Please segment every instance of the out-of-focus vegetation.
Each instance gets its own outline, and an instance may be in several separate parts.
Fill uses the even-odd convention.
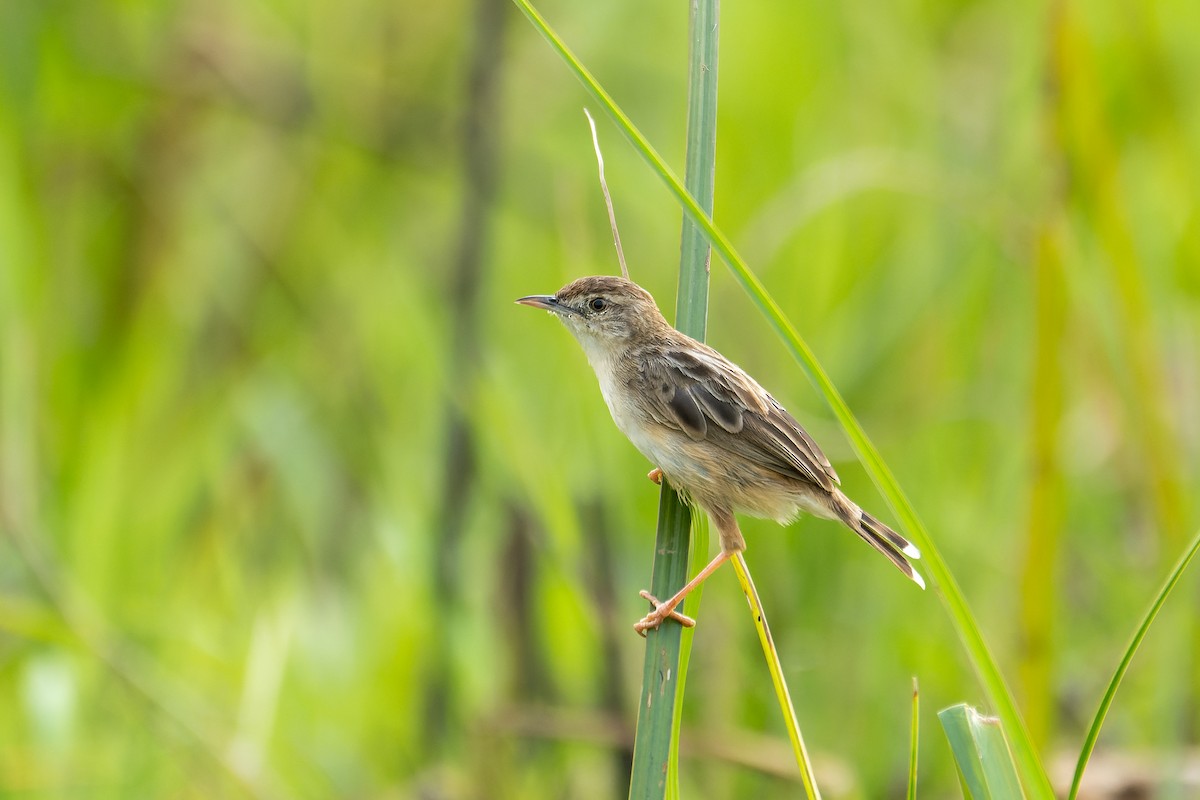
[[[0,789],[29,796],[608,797],[624,793],[643,643],[629,625],[644,612],[657,498],[646,463],[612,426],[581,352],[554,321],[510,302],[616,266],[577,85],[513,8],[500,0],[445,4],[153,2],[9,2],[0,11]],[[725,4],[715,215],[813,346],[932,530],[975,610],[1044,752],[1075,752],[1122,647],[1196,522],[1200,386],[1200,103],[1200,10],[1174,3]],[[789,529],[747,520],[748,553],[824,792],[874,798],[904,791],[912,675],[922,686],[921,796],[952,796],[957,778],[933,714],[980,693],[941,608],[836,526],[804,519]],[[682,784],[689,797],[795,796],[771,685],[731,570],[709,582],[692,654],[684,718]],[[683,162],[686,6],[551,3],[542,10],[669,160]],[[1200,726],[1196,580],[1187,575],[1137,658],[1105,726],[1100,753],[1153,754],[1169,765]],[[863,505],[884,512],[830,415],[726,273],[714,265],[708,340],[751,371],[805,422]],[[609,180],[633,276],[672,310],[681,215],[666,191],[602,121]]]

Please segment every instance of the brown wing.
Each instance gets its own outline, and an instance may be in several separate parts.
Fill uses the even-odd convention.
[[[741,456],[775,472],[810,482],[828,490],[841,481],[821,450],[795,419],[747,374],[711,348],[689,342],[688,348],[669,348],[646,359],[641,366],[641,386],[633,387],[651,400],[651,414],[658,423],[682,432],[697,441],[705,440],[734,455]]]

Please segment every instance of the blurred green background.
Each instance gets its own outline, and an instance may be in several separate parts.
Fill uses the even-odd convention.
[[[558,323],[511,301],[616,267],[584,115],[585,94],[513,6],[501,0],[443,3],[9,0],[0,15],[0,796],[185,797],[607,798],[624,794],[643,647],[630,624],[644,612],[657,501],[645,461],[613,427],[582,353]],[[727,4],[723,12],[716,217],[813,347],[930,527],[972,604],[1048,760],[1073,755],[1129,634],[1195,525],[1200,388],[1200,6],[1179,0],[1157,3],[854,2]],[[769,613],[802,725],[827,796],[897,797],[906,776],[910,677],[922,683],[922,797],[957,796],[956,778],[935,710],[982,697],[939,603],[835,525],[805,519],[789,528],[747,520],[748,560]],[[798,787],[767,673],[731,569],[707,584],[684,705],[683,792],[690,797],[797,796]],[[542,10],[671,163],[682,164],[687,33],[686,3],[553,3]],[[1188,576],[1136,661],[1100,742],[1104,752],[1181,757],[1200,729],[1196,579]],[[861,504],[891,519],[819,398],[719,263],[713,265],[709,341],[749,370],[808,426]],[[608,121],[599,120],[610,184],[632,276],[672,311],[681,212]]]

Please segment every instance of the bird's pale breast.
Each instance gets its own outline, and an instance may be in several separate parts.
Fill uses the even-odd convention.
[[[642,454],[664,473],[671,484],[705,509],[732,509],[787,524],[803,510],[828,519],[833,516],[822,496],[807,483],[784,476],[731,453],[725,454],[705,440],[697,441],[681,431],[662,425],[637,407],[631,396],[637,391],[629,386],[612,351],[581,338],[581,343],[596,374],[603,397],[618,428]]]

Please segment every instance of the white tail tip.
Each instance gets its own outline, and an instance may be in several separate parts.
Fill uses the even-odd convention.
[[[922,590],[926,590],[926,585],[924,580],[920,573],[913,569],[912,579]]]
[[[902,553],[907,556],[914,559],[921,559],[921,554],[918,548],[909,542],[903,549]]]

